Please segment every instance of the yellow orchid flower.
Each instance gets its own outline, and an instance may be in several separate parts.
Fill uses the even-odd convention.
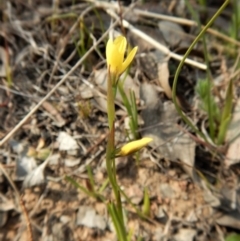
[[[124,156],[130,155],[131,154],[139,150],[144,147],[152,141],[154,139],[147,137],[145,137],[139,140],[133,141],[126,144],[120,148],[116,151],[115,157]]]
[[[123,36],[119,36],[113,40],[111,39],[108,40],[106,48],[106,57],[108,68],[109,68],[111,73],[116,75],[117,76],[121,75],[131,63],[137,51],[138,47],[134,47],[130,52],[124,61],[124,56],[126,49],[127,45],[127,41],[125,37]]]

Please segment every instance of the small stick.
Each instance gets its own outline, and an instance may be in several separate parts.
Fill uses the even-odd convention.
[[[197,24],[195,21],[178,17],[175,17],[162,14],[155,13],[148,11],[138,9],[134,8],[136,9],[131,10],[138,15],[154,18],[162,20],[165,20],[173,22],[184,25],[191,26],[198,26],[198,22]],[[239,47],[240,47],[240,42],[218,31],[208,27],[207,32],[212,34],[219,38],[220,38],[233,44]],[[100,7],[107,9],[119,9],[119,6],[115,4],[112,3],[102,2],[94,0],[85,0],[86,2],[90,2],[95,4],[95,6]],[[128,9],[126,7],[122,9]],[[204,26],[201,26],[201,28],[204,28]]]
[[[165,46],[159,43],[159,42],[152,38],[151,37],[140,30],[136,28],[127,21],[123,19],[122,22],[123,26],[127,28],[132,32],[146,41],[164,53],[170,57],[180,61],[182,60],[183,56],[177,54],[172,52]],[[205,64],[199,63],[193,60],[187,58],[185,61],[185,63],[189,64],[196,67],[200,69],[206,70],[207,68],[207,66]],[[112,11],[108,9],[107,12],[113,17],[117,20],[119,21],[119,17]]]
[[[134,11],[136,14],[148,17],[150,17],[158,19],[165,20],[180,24],[190,26],[198,26],[198,25],[195,21],[178,17],[175,17],[161,14],[153,13],[148,11],[144,11],[139,9],[134,9]],[[208,27],[207,32],[212,34],[219,38],[220,38],[231,43],[240,47],[240,42],[214,29]],[[201,28],[204,28],[204,26],[201,26]]]
[[[100,42],[104,40],[104,39],[108,34],[109,30],[107,30],[101,37],[85,54],[71,69],[68,73],[66,73],[62,79],[51,89],[45,97],[41,99],[37,105],[33,107],[33,109],[16,125],[0,142],[0,147],[7,141],[9,140],[14,133],[18,131],[25,122],[32,116],[47,99],[64,83],[72,73],[77,70],[77,69],[85,60],[96,47]],[[115,22],[112,27],[113,27],[118,24]]]
[[[29,216],[23,201],[21,197],[20,198],[20,204],[24,214],[27,225],[26,223],[27,227],[28,235],[28,241],[33,241],[33,236],[32,227],[30,221]]]
[[[14,190],[15,196],[19,205],[20,206],[22,210],[22,214],[24,215],[26,223],[28,234],[28,241],[33,241],[33,237],[31,225],[29,217],[26,209],[21,196],[20,195],[18,190],[15,184],[12,180],[11,178],[5,169],[1,162],[0,163],[0,170],[3,174],[10,184],[13,190]]]

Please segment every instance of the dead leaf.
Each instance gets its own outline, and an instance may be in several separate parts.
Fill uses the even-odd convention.
[[[202,186],[204,191],[203,196],[204,199],[206,203],[212,207],[216,207],[214,208],[220,207],[220,203],[221,205],[219,198],[214,195],[207,185],[205,181],[206,180],[201,179],[201,186]]]
[[[13,139],[9,141],[9,143],[11,147],[15,153],[20,154],[24,151],[24,146],[20,143],[17,141]]]
[[[239,219],[240,221],[240,215],[239,211],[235,210],[227,213],[218,212],[216,215],[218,217],[215,219],[217,224],[224,226],[225,226],[240,230],[240,224]]]
[[[138,46],[138,53],[147,52],[148,52],[155,49],[155,47],[143,38],[141,38],[137,35],[129,31],[128,36],[133,47],[134,46]],[[166,45],[166,43],[162,34],[157,28],[152,28],[151,26],[141,25],[143,24],[137,26],[137,28],[141,31],[148,34],[150,37],[156,40],[163,45],[167,46]]]
[[[60,132],[58,136],[57,141],[59,144],[59,150],[62,151],[66,151],[75,150],[79,148],[79,147],[76,140],[71,136],[68,133],[64,132]]]
[[[77,165],[81,162],[81,159],[79,158],[71,158],[69,157],[64,160],[64,165],[67,167],[73,167]]]
[[[14,200],[10,200],[2,194],[0,194],[0,210],[1,212],[5,212],[16,209],[16,207],[13,201]]]
[[[8,216],[8,213],[3,211],[0,211],[0,228],[1,228],[6,224]]]
[[[34,170],[37,166],[35,158],[31,156],[28,156],[28,147],[25,146],[18,142],[14,140],[12,140],[9,142],[14,152],[16,152],[18,155],[16,161],[16,179],[19,180],[24,180],[26,176]]]
[[[141,70],[147,77],[150,80],[158,79],[159,77],[159,73],[158,66],[159,64],[168,62],[169,56],[168,56],[160,51],[160,50],[157,49],[147,53],[141,54],[139,58],[140,62]]]
[[[6,223],[8,219],[8,211],[13,210],[17,211],[18,213],[18,211],[15,204],[13,200],[6,197],[2,194],[0,194],[0,228],[2,228]],[[1,235],[0,237],[1,239]]]
[[[164,92],[169,99],[172,99],[172,87],[170,86],[169,79],[170,74],[169,71],[168,62],[168,58],[166,57],[160,61],[159,60],[157,65],[158,73],[158,81]],[[181,95],[177,90],[177,101],[178,105],[180,105],[183,110],[188,109],[188,105],[186,101],[184,101],[184,97],[183,99]]]
[[[93,95],[94,97],[92,101],[91,100],[91,105],[92,105],[101,111],[107,113],[107,102],[106,97],[102,94],[101,94],[97,91],[93,91]]]
[[[1,47],[0,48],[0,77],[6,77],[7,75],[7,73],[8,69],[7,69],[9,64],[8,61],[9,63],[8,59],[7,50]]]
[[[172,99],[172,92],[171,88],[169,84],[169,74],[168,61],[163,61],[159,63],[158,64],[158,81],[160,85],[163,89],[165,93],[169,99]]]
[[[88,99],[92,98],[93,96],[92,90],[94,87],[93,85],[87,82],[89,84],[87,85],[88,84],[83,84],[79,87],[79,91],[81,98],[85,100]]]
[[[240,123],[240,101],[239,98],[235,106],[232,119],[228,128],[226,136],[227,141],[230,142],[227,152],[225,160],[225,164],[228,168],[229,167],[234,164],[236,164],[240,162],[240,127],[239,129]]]
[[[142,112],[142,118],[144,121],[144,128],[143,135],[145,136],[152,137],[153,139],[152,145],[156,148],[163,157],[173,161],[180,160],[184,164],[183,167],[186,172],[193,178],[195,179],[195,173],[193,168],[195,159],[195,148],[196,144],[189,136],[189,135],[179,129],[177,126],[178,113],[176,112],[175,107],[172,102],[161,103],[161,100],[158,96],[156,89],[153,85],[147,84],[143,84],[141,87],[141,97],[145,103],[145,107]]]
[[[49,161],[49,159],[46,159],[43,163],[30,172],[25,178],[23,184],[23,188],[28,188],[30,187],[39,185],[45,182],[45,179],[44,170],[47,165]]]
[[[162,33],[165,40],[171,48],[178,46],[181,42],[186,39],[186,34],[183,29],[179,24],[172,22],[164,20],[163,21],[159,21],[158,25],[161,32]]]
[[[21,153],[17,159],[16,172],[16,178],[17,180],[21,180],[25,179],[26,176],[30,173],[37,167],[36,160],[32,157],[27,156],[27,151],[24,151],[22,154]]]
[[[92,207],[88,206],[82,206],[80,207],[79,207],[77,215],[77,225],[82,225],[91,228],[97,228],[101,230],[105,230],[107,226],[107,223],[104,217],[97,214],[96,213],[96,212]]]
[[[197,232],[198,231],[194,229],[190,229],[184,228],[182,230],[181,228],[175,236],[174,234],[174,240],[179,241],[193,241],[195,236],[196,236]]]
[[[58,111],[53,105],[46,101],[44,102],[43,102],[42,106],[48,113],[50,117],[54,120],[56,126],[57,125],[59,127],[65,126],[66,122],[62,117],[60,113]]]

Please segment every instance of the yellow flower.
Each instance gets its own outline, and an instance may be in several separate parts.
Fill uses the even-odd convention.
[[[146,137],[143,138],[139,140],[133,141],[126,144],[117,150],[115,155],[116,157],[121,156],[126,156],[131,154],[139,150],[144,147],[152,141],[152,138]]]
[[[130,52],[124,61],[124,56],[126,49],[127,45],[127,41],[125,37],[121,36],[119,36],[113,40],[111,39],[108,40],[106,48],[106,57],[108,68],[109,68],[111,73],[115,74],[117,76],[121,75],[131,63],[137,51],[138,47],[134,47]]]

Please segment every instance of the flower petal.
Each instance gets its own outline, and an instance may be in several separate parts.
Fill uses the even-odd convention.
[[[126,144],[122,147],[120,149],[115,155],[116,157],[121,156],[126,156],[139,150],[144,147],[153,140],[151,139],[153,138],[145,137],[139,140],[133,141]]]
[[[124,59],[124,56],[127,44],[126,38],[122,36],[118,36],[114,41],[114,65],[118,71],[121,67]]]
[[[117,51],[118,49],[118,53],[124,57],[125,52],[127,44],[127,41],[125,37],[123,36],[118,36],[114,41],[114,46],[115,44]]]
[[[127,41],[125,37],[123,36],[119,36],[114,39],[115,40],[110,39],[108,40],[106,48],[106,58],[108,67],[110,72],[115,75],[118,76],[123,73],[128,66],[129,66],[133,59],[136,53],[137,49],[137,47],[133,48],[129,54],[128,55],[125,61],[124,60],[124,56],[126,49],[127,45]]]
[[[107,63],[109,66],[112,61],[113,51],[113,40],[111,39],[109,39],[106,46],[106,57]]]
[[[113,40],[111,39],[108,40],[106,48],[106,56],[108,68],[110,68],[110,72],[114,73],[114,74],[118,75],[119,71],[119,68],[120,70],[124,59],[124,55],[127,43],[126,38],[122,36],[119,36]]]
[[[120,71],[119,69],[120,74],[123,73],[130,64],[135,56],[138,49],[137,45],[136,47],[134,47],[128,55],[124,62],[123,62]]]

